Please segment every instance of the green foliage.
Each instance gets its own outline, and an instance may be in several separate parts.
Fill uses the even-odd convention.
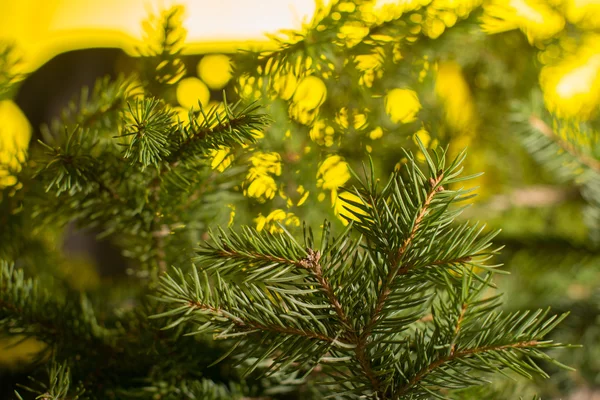
[[[18,72],[17,67],[20,63],[20,59],[16,53],[15,45],[12,43],[1,41],[0,44],[0,100],[3,100],[12,96],[15,87],[18,82],[25,78],[23,74]]]
[[[570,375],[554,370],[552,384],[545,389],[549,395],[577,389],[576,381],[585,381],[591,386],[598,385],[597,347],[594,338],[598,333],[597,325],[600,300],[597,292],[598,272],[598,261],[597,252],[600,228],[600,204],[598,198],[600,164],[598,160],[598,134],[597,121],[584,121],[572,118],[561,117],[544,110],[538,94],[532,96],[530,104],[522,104],[512,113],[525,147],[548,174],[551,181],[573,186],[581,197],[575,203],[587,228],[585,240],[566,242],[557,240],[551,248],[522,248],[512,254],[513,263],[519,267],[514,272],[514,283],[508,282],[507,289],[515,300],[512,308],[525,304],[552,304],[555,309],[571,310],[572,314],[565,324],[552,335],[560,340],[580,343],[587,349],[584,353],[565,355],[562,359],[578,366],[578,371]]]
[[[538,375],[547,376],[534,360],[552,361],[541,349],[560,346],[543,338],[567,315],[551,316],[547,311],[504,313],[497,310],[501,303],[498,296],[488,294],[493,266],[486,263],[496,251],[490,248],[495,232],[485,234],[475,225],[452,223],[461,210],[454,205],[470,197],[469,192],[456,185],[469,177],[460,177],[462,156],[446,166],[444,153],[434,153],[435,160],[427,156],[429,171],[421,172],[410,153],[408,164],[379,191],[376,180],[370,179],[355,191],[361,200],[351,213],[356,221],[338,238],[331,237],[328,227],[324,227],[320,244],[314,244],[311,229],[305,230],[305,241],[301,245],[290,233],[272,234],[246,228],[239,234],[221,231],[213,236],[213,241],[198,250],[194,268],[186,275],[180,270],[162,277],[158,300],[168,303],[169,309],[153,317],[170,319],[165,328],[181,327],[190,334],[212,332],[215,339],[234,339],[231,350],[250,373],[265,364],[267,376],[278,376],[290,371],[303,371],[306,378],[321,364],[325,375],[332,376],[336,382],[331,391],[345,398],[360,396],[383,399],[428,398],[443,389],[458,389],[485,383],[485,378],[479,372],[495,372],[508,369],[529,378]],[[352,230],[362,234],[353,240]]]
[[[566,182],[575,184],[587,204],[583,207],[583,217],[589,230],[591,240],[596,244],[600,239],[600,204],[597,197],[600,192],[600,172],[598,131],[591,123],[575,119],[561,118],[551,114],[543,109],[538,93],[532,97],[531,105],[519,104],[519,109],[513,113],[513,120],[523,138],[524,146],[532,155],[551,175],[553,179],[561,183]]]
[[[491,168],[486,188],[527,181],[526,172],[539,172],[514,140],[523,132],[526,150],[549,168],[545,180],[578,187],[587,203],[585,217],[592,231],[597,224],[596,125],[550,116],[539,99],[507,115],[509,100],[528,97],[540,68],[524,61],[538,53],[516,32],[491,37],[478,29],[481,4],[445,5],[436,2],[394,7],[378,15],[367,1],[334,1],[326,6],[319,3],[314,19],[301,30],[275,38],[276,50],[235,55],[234,90],[225,89],[223,105],[191,108],[184,118],[175,102],[175,85],[186,74],[181,6],[166,10],[144,24],[147,46],[141,50],[132,76],[102,79],[69,104],[58,119],[42,129],[40,143],[33,143],[20,168],[8,168],[19,183],[0,192],[0,323],[1,334],[44,341],[45,348],[24,371],[37,381],[30,390],[41,398],[120,399],[218,399],[239,398],[300,399],[341,398],[415,399],[438,398],[530,398],[536,384],[503,385],[500,374],[526,379],[552,378],[539,387],[556,398],[572,389],[572,375],[555,358],[589,366],[576,373],[590,383],[597,378],[592,352],[570,356],[559,342],[594,344],[599,301],[591,294],[576,301],[559,301],[570,286],[560,271],[571,266],[594,282],[595,258],[570,257],[578,250],[561,237],[534,241],[529,253],[519,238],[542,234],[522,227],[532,222],[529,215],[514,224],[520,236],[503,235],[481,224],[466,221],[464,209],[474,196],[473,177],[463,175],[464,145],[473,144],[473,160]],[[65,271],[77,264],[69,257],[64,233],[77,228],[113,244],[126,259],[114,262],[119,272],[83,288],[75,286]],[[227,205],[236,203],[238,219],[246,223],[275,206],[288,218],[279,225],[222,229],[229,218]],[[331,214],[330,205],[350,224],[340,233],[341,224],[325,222],[318,235],[305,226],[303,240],[289,221],[304,201],[308,226]],[[14,60],[0,48],[0,98],[13,94],[21,77],[13,72]],[[499,282],[512,286],[505,303],[492,282],[500,255],[516,273],[517,285],[504,275]],[[252,178],[269,176],[273,185],[268,196],[240,201]],[[347,167],[360,164],[367,149],[373,154],[370,170],[355,174],[363,182],[351,190],[341,188],[351,177]],[[215,167],[219,151],[251,164],[250,172],[239,165]],[[379,181],[376,171],[394,171],[385,185]],[[550,246],[570,254],[562,258],[544,251]],[[509,169],[518,160],[526,160],[525,172]],[[492,202],[478,208],[489,218]],[[540,310],[518,311],[533,304]],[[574,317],[560,323],[572,308]],[[561,313],[547,311],[550,303]]]
[[[86,391],[80,387],[73,390],[71,387],[70,368],[64,364],[57,364],[56,362],[52,361],[47,371],[48,377],[48,384],[41,382],[35,382],[39,388],[37,389],[25,387],[25,389],[38,395],[35,399],[50,400],[61,400],[67,398],[75,400],[82,398],[81,395]],[[17,391],[16,395],[19,400],[24,400]]]

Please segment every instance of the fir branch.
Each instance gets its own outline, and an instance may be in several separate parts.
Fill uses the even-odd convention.
[[[60,118],[55,119],[48,125],[42,125],[41,130],[45,142],[50,145],[61,138],[60,136],[66,128],[70,130],[77,129],[87,132],[92,132],[105,145],[113,145],[109,139],[118,127],[115,120],[124,105],[139,88],[134,77],[128,77],[120,76],[113,80],[107,76],[96,81],[92,89],[83,86],[80,94],[69,102],[67,106],[61,111]],[[110,131],[110,136],[103,131]]]
[[[18,71],[20,65],[22,61],[20,57],[17,54],[17,49],[14,43],[8,42],[3,39],[0,43],[0,100],[4,100],[6,96],[11,94],[17,84],[24,79],[26,75]]]
[[[431,188],[423,204],[414,221],[413,228],[403,242],[401,246],[391,258],[390,268],[377,297],[374,309],[368,322],[357,339],[357,343],[355,352],[358,360],[364,372],[373,386],[376,393],[383,398],[386,394],[382,391],[380,382],[371,366],[367,352],[368,341],[370,340],[373,329],[381,317],[381,313],[387,299],[392,292],[391,287],[394,279],[399,275],[407,274],[410,269],[410,265],[403,265],[401,262],[406,251],[412,242],[421,224],[424,217],[429,210],[429,206],[435,194],[444,188],[439,185],[443,177],[443,171],[440,171],[437,178],[430,180]]]
[[[7,333],[17,335],[23,335],[40,339],[50,345],[64,350],[64,346],[71,348],[73,339],[85,337],[89,340],[84,344],[97,346],[108,351],[113,345],[112,331],[104,328],[98,324],[91,305],[85,296],[63,295],[63,301],[56,300],[57,295],[41,290],[37,279],[25,278],[23,269],[17,269],[11,264],[0,260],[0,327]]]
[[[320,261],[321,256],[319,251],[315,251],[309,248],[307,250],[308,254],[305,259],[301,260],[299,264],[313,273],[315,277],[326,294],[338,317],[344,326],[351,338],[355,336],[350,322],[339,300],[336,295],[332,286],[329,281],[325,278]]]
[[[238,53],[236,61],[236,74],[240,75],[245,74],[254,75],[256,71],[267,76],[285,71],[294,70],[295,75],[300,75],[299,67],[304,63],[304,58],[313,54],[315,61],[319,59],[318,55],[330,53],[323,48],[328,48],[334,45],[339,27],[346,21],[334,20],[331,15],[336,12],[339,4],[335,1],[325,6],[319,2],[317,6],[312,19],[308,25],[301,30],[287,30],[282,32],[286,37],[281,36],[269,35],[270,39],[274,42],[276,49],[257,53],[247,51]],[[326,31],[318,28],[319,26],[328,27]]]
[[[297,267],[308,269],[311,269],[304,264],[302,260],[298,261],[276,256],[254,252],[247,252],[241,253],[237,251],[232,250],[225,248],[227,249],[221,250],[217,253],[219,257],[224,257],[232,259],[241,259],[247,261],[253,261],[273,263],[286,264],[293,265]]]
[[[141,72],[142,81],[150,93],[155,95],[162,94],[165,88],[176,83],[185,75],[186,69],[185,64],[180,57],[183,50],[187,32],[183,27],[184,8],[180,6],[174,6],[163,11],[158,15],[151,15],[142,25],[144,30],[146,46],[137,49],[141,56],[140,60],[142,65]]]

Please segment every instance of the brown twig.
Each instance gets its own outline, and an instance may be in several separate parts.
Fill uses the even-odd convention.
[[[252,257],[252,258],[265,261],[276,262],[284,264],[294,265],[301,268],[306,268],[302,261],[291,260],[286,258],[252,252],[239,253],[228,249],[223,249],[225,250],[220,250],[217,254],[222,257],[229,258],[244,258]]]
[[[294,328],[278,326],[276,325],[264,325],[254,321],[245,321],[240,318],[229,313],[222,309],[213,307],[199,302],[189,302],[189,305],[197,309],[207,310],[211,312],[211,313],[220,317],[226,318],[233,323],[239,328],[249,331],[256,330],[268,331],[292,335],[296,335],[328,342],[332,343],[336,341],[335,339],[317,332],[307,331]]]
[[[353,329],[345,312],[342,307],[342,306],[334,292],[333,288],[329,282],[324,276],[320,262],[320,252],[308,249],[308,256],[299,263],[305,268],[312,272],[315,277],[325,292],[329,301],[332,305],[338,317],[348,332],[352,332]]]
[[[360,341],[345,312],[330,283],[323,274],[322,268],[320,262],[320,255],[319,251],[315,252],[313,249],[308,249],[308,256],[304,259],[300,261],[301,266],[312,272],[326,294],[328,299],[345,329],[345,338],[355,346],[354,349],[355,354],[363,372],[373,387],[376,392],[380,393],[380,383],[373,368],[364,348],[359,348]]]
[[[464,317],[468,307],[467,303],[463,303],[454,331],[453,338],[450,350],[450,355],[453,355],[455,352],[456,344],[456,340],[458,337]]]

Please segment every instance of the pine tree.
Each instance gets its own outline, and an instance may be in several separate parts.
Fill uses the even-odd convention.
[[[474,106],[453,107],[442,75],[456,80],[465,105],[473,100],[455,54],[468,36],[478,49],[503,47],[499,39],[473,30],[481,17],[492,27],[489,12],[476,2],[453,8],[436,2],[375,14],[369,1],[322,4],[307,27],[277,41],[275,51],[243,53],[234,57],[236,90],[219,107],[199,104],[180,114],[174,106],[175,86],[187,72],[182,53],[185,31],[181,28],[182,8],[169,9],[147,23],[147,43],[137,58],[137,72],[132,76],[101,80],[72,103],[54,123],[42,130],[43,140],[3,168],[16,178],[2,189],[0,330],[10,336],[44,342],[44,349],[26,370],[32,381],[14,378],[19,398],[31,390],[42,398],[358,398],[396,399],[516,397],[520,387],[498,388],[485,383],[501,374],[529,378],[549,376],[543,371],[564,367],[549,354],[562,345],[548,338],[567,314],[546,310],[506,311],[492,278],[499,271],[500,246],[491,244],[499,231],[466,220],[464,210],[472,201],[474,176],[462,173],[466,155],[461,146],[472,141],[478,123]],[[116,243],[128,261],[130,277],[85,291],[74,288],[63,272],[71,262],[57,248],[56,239],[70,223]],[[574,156],[586,167],[596,162],[568,140],[547,142],[551,130],[522,104],[509,126],[536,130],[544,135],[527,138],[526,148],[553,161],[548,146],[564,144],[565,157]],[[219,228],[227,222],[225,205],[239,199],[240,191],[256,203],[237,202],[238,217],[246,223],[257,213],[241,212],[250,207],[282,207],[257,219],[257,227]],[[1,53],[0,96],[10,96],[19,80],[7,51]],[[508,98],[530,93],[499,73],[494,82]],[[337,220],[321,223],[326,203],[312,199],[318,191],[330,193]],[[378,144],[381,149],[350,186],[351,168]],[[300,219],[282,205],[299,213],[310,192],[315,212],[307,214],[303,230],[293,229]],[[594,213],[593,177],[584,182],[589,213]],[[542,33],[520,26],[530,41],[546,40]],[[486,122],[504,119],[501,113],[482,117]],[[433,87],[439,98],[422,95]],[[505,73],[503,60],[491,64]],[[292,167],[282,169],[282,153]],[[252,165],[244,178],[243,160]],[[524,49],[525,41],[515,38],[517,48]],[[485,70],[476,59],[471,68]]]

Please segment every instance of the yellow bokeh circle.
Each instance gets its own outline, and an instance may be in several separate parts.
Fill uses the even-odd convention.
[[[181,106],[187,109],[193,108],[197,111],[199,109],[198,102],[204,107],[209,103],[210,97],[210,92],[206,84],[199,79],[194,77],[190,77],[180,81],[177,87],[176,92],[177,100]]]
[[[3,122],[0,125],[0,188],[16,184],[16,178],[10,174],[11,171],[18,171],[25,158],[31,136],[31,127],[26,117],[18,106],[11,100],[0,101],[0,120]]]
[[[386,113],[394,123],[409,123],[415,121],[417,114],[421,108],[421,104],[415,91],[408,89],[403,89],[397,88],[389,91],[384,100]]]
[[[313,76],[308,76],[299,83],[295,91],[293,98],[293,102],[297,104],[301,104],[302,108],[311,110],[317,108],[326,100],[327,94],[327,89],[324,82],[320,78]]]
[[[202,58],[197,67],[198,76],[203,80],[210,89],[216,90],[221,89],[226,86],[232,76],[231,65],[231,61],[228,56],[219,54],[207,55]]]

